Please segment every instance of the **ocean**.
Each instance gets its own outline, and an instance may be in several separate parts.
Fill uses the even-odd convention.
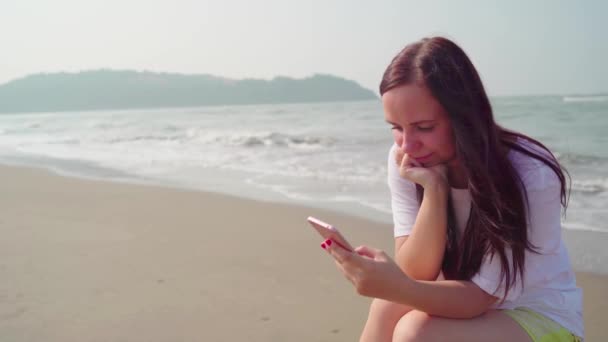
[[[261,200],[284,202],[331,209],[384,222],[391,222],[390,199],[386,182],[387,153],[392,143],[391,127],[384,121],[381,103],[377,101],[259,105],[108,111],[0,114],[0,163],[42,167],[64,175],[132,183],[153,184],[223,193]],[[519,131],[538,139],[553,150],[572,177],[570,203],[562,224],[568,236],[587,236],[577,247],[575,264],[580,268],[608,273],[608,256],[597,240],[608,243],[608,96],[526,96],[491,98],[497,122],[505,127]],[[594,245],[602,256],[590,255]]]

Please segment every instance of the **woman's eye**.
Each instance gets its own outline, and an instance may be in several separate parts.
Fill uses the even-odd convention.
[[[416,128],[420,131],[427,132],[431,131],[434,127],[434,126],[423,127],[419,126]]]
[[[402,131],[401,127],[395,126],[394,125],[391,129],[393,130]]]

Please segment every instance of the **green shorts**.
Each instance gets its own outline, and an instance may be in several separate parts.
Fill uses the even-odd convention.
[[[531,338],[533,342],[578,342],[583,341],[583,339],[573,334],[559,324],[543,315],[524,307],[520,307],[510,310],[500,310],[515,320],[528,334]]]

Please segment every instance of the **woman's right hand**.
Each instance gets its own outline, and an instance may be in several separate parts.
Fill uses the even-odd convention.
[[[409,156],[404,150],[397,146],[395,157],[395,161],[399,168],[400,176],[411,181],[421,185],[423,188],[427,189],[432,186],[437,186],[447,190],[449,186],[447,178],[447,167],[443,164],[438,164],[427,168],[423,166],[414,159],[409,157]]]

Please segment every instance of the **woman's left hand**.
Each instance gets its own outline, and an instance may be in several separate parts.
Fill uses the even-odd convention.
[[[365,246],[356,247],[355,252],[351,252],[339,246],[331,240],[327,240],[320,245],[335,259],[337,267],[339,268],[348,280],[352,283],[359,294],[364,296],[383,299],[396,302],[403,300],[404,291],[411,280],[386,253],[380,250]]]

